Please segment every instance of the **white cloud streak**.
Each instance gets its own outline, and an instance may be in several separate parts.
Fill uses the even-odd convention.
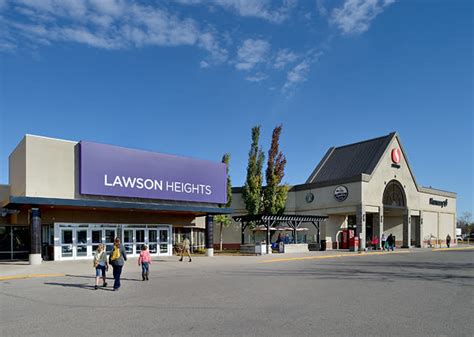
[[[282,69],[286,67],[286,65],[295,62],[299,57],[298,55],[288,49],[280,49],[275,57],[274,68],[278,69]]]
[[[204,27],[191,18],[183,18],[158,7],[142,5],[124,0],[17,0],[15,4],[3,10],[9,10],[22,17],[21,23],[1,16],[6,31],[0,37],[0,43],[16,41],[22,38],[26,39],[32,44],[50,44],[56,41],[82,43],[96,48],[111,49],[123,49],[147,46],[194,46],[208,52],[209,57],[205,62],[221,63],[227,60],[228,56],[227,50],[220,46],[218,35],[210,26]]]
[[[271,0],[178,0],[179,3],[189,5],[201,5],[216,6],[220,7],[244,17],[250,17],[262,19],[274,23],[282,23],[288,18],[292,10],[296,5],[296,0],[283,0],[280,7],[271,6],[276,2]]]
[[[271,48],[269,42],[260,39],[256,40],[252,39],[246,39],[243,43],[238,49],[237,56],[237,62],[235,67],[240,70],[249,70],[253,68],[260,63],[266,62],[268,54]]]
[[[395,0],[346,0],[341,7],[333,9],[331,17],[332,22],[346,35],[355,35],[360,34],[368,30],[372,20],[376,18],[387,6],[395,2]]]

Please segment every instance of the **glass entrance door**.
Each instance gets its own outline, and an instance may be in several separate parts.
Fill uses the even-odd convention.
[[[83,256],[87,256],[87,232],[88,232],[87,228],[79,228],[77,229],[76,230],[76,256],[80,257]]]
[[[71,228],[62,228],[61,231],[61,257],[64,258],[72,258],[73,256],[73,229]]]
[[[133,254],[134,238],[134,230],[132,229],[124,229],[123,232],[123,238],[124,248],[127,254]]]
[[[104,243],[106,247],[106,252],[109,253],[113,250],[114,240],[116,236],[116,229],[114,228],[105,228],[104,231]]]
[[[170,229],[169,228],[161,229],[160,227],[159,232],[159,255],[169,255],[170,251],[169,250]]]
[[[150,254],[156,254],[158,250],[158,230],[156,229],[148,229],[148,241]]]
[[[139,229],[135,229],[135,254],[138,255],[139,255],[143,245],[146,243],[146,239],[145,234],[146,230],[141,228]]]

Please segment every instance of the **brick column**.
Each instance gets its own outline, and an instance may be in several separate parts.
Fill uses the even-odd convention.
[[[214,225],[213,220],[213,216],[209,215],[207,217],[206,215],[205,228],[205,238],[206,256],[212,257],[214,252],[213,245],[214,244],[213,233]]]
[[[356,215],[356,227],[359,238],[359,242],[360,248],[361,251],[365,250],[366,246],[366,220],[365,205],[361,204],[357,206]]]
[[[39,208],[32,208],[31,210],[30,221],[31,225],[30,232],[30,246],[29,263],[32,265],[36,265],[41,264],[42,260],[41,253],[41,213]]]
[[[411,242],[411,222],[410,209],[406,209],[406,210],[403,216],[403,241],[402,248],[410,248]]]

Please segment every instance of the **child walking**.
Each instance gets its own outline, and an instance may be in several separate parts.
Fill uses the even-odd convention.
[[[105,250],[104,244],[99,244],[97,249],[94,254],[93,263],[94,267],[96,271],[96,278],[95,285],[94,289],[98,290],[99,280],[101,277],[103,280],[103,287],[107,287],[106,276],[106,271],[108,268],[107,256]]]
[[[142,267],[142,281],[149,280],[149,266],[151,263],[151,257],[147,245],[143,245],[139,257],[138,261],[138,265]]]

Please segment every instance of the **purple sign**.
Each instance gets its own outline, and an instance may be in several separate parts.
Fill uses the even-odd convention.
[[[225,204],[227,200],[226,189],[226,166],[222,163],[194,159],[146,151],[81,141],[80,146],[80,194],[144,198]]]

